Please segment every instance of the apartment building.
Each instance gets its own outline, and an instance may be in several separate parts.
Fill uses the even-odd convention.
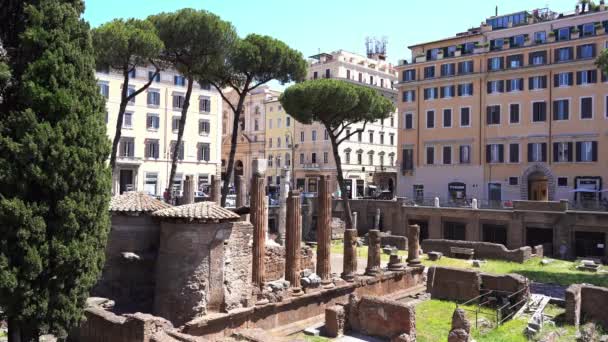
[[[475,198],[499,202],[518,199],[531,200],[554,200],[567,199],[575,203],[600,203],[606,195],[603,191],[608,174],[608,79],[594,64],[596,56],[608,46],[608,11],[601,4],[597,10],[558,14],[546,8],[491,17],[477,27],[444,39],[410,46],[412,63],[401,61],[397,67],[399,80],[396,86],[399,92],[399,160],[398,195],[422,201],[426,198],[439,197],[447,202]]]
[[[174,71],[166,70],[155,77],[151,86],[128,103],[124,116],[115,170],[113,174],[112,185],[112,194],[119,194],[125,191],[144,191],[155,196],[162,196],[168,186],[172,152],[177,140],[178,125],[184,103],[187,82],[185,78]],[[199,190],[207,192],[212,177],[218,174],[221,152],[221,136],[219,135],[221,123],[222,102],[218,93],[207,85],[196,84],[193,88],[177,170],[172,188],[179,196],[183,187],[183,181],[187,175],[194,177]],[[106,99],[107,112],[106,118],[108,137],[114,139],[123,83],[123,75],[113,72],[96,72],[100,91]],[[129,92],[133,92],[147,82],[154,75],[153,68],[137,67],[131,74],[129,82]]]
[[[253,160],[266,158],[266,102],[271,99],[276,99],[281,93],[271,89],[267,86],[260,86],[248,94],[245,100],[243,111],[240,116],[238,125],[239,125],[237,136],[237,145],[235,157],[235,165],[232,176],[236,175],[240,175],[244,176],[246,180],[250,180],[252,176],[251,168]],[[231,146],[232,131],[234,115],[228,104],[224,103],[222,115],[222,180],[226,177],[226,167],[229,157]],[[227,96],[235,107],[238,101],[238,97],[235,92],[231,92]]]
[[[292,157],[298,146],[293,144],[295,133],[295,120],[284,111],[278,97],[271,97],[265,103],[266,123],[266,157],[268,161],[267,178],[270,193],[278,193],[280,188],[280,179],[282,170],[286,169],[293,173],[293,168]]]
[[[373,190],[381,189],[393,192],[396,184],[397,120],[395,112],[390,118],[366,124],[364,131],[353,136],[339,146],[343,171],[350,197],[357,198],[369,195]],[[396,80],[396,74],[393,65],[387,62],[383,51],[372,51],[368,50],[368,57],[342,50],[335,51],[331,53],[321,53],[310,57],[307,79],[333,78],[372,88],[395,101],[397,93],[393,88],[393,84]],[[295,141],[297,148],[295,156],[294,175],[296,182],[296,187],[307,192],[316,192],[319,176],[326,176],[333,180],[335,189],[338,190],[336,166],[330,141],[324,126],[319,123],[305,125],[295,122]],[[363,128],[363,124],[353,124],[344,134]]]

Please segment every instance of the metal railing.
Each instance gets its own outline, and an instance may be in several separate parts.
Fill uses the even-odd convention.
[[[515,292],[495,290],[490,290],[480,295],[462,303],[456,303],[456,307],[468,312],[475,314],[475,328],[478,329],[479,315],[489,317],[494,321],[493,329],[498,327],[511,318],[522,308],[529,299],[528,284],[526,286]],[[473,309],[465,307],[475,305]],[[505,303],[502,306],[499,302]]]

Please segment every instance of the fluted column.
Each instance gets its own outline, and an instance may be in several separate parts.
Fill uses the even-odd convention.
[[[183,190],[183,194],[182,198],[181,205],[194,203],[194,183],[193,176],[187,175],[184,181]]]
[[[221,205],[221,179],[218,179],[218,177],[215,177],[212,184],[212,192],[211,197],[212,195],[212,201],[218,204],[219,205]]]
[[[244,176],[240,175],[239,174],[236,178],[235,187],[236,185],[236,208],[240,208],[246,205],[246,189],[245,180]]]
[[[407,260],[408,266],[417,266],[421,264],[419,257],[419,252],[420,248],[419,243],[420,227],[417,225],[409,225],[408,234],[408,256]]]
[[[326,177],[322,176],[319,183],[318,200],[318,212],[316,232],[317,244],[317,254],[316,273],[321,279],[321,283],[326,287],[331,285],[331,264],[330,260],[331,248],[331,238],[332,234],[331,227],[331,193],[330,180]]]
[[[302,219],[301,214],[301,203],[300,192],[296,190],[291,190],[287,202],[287,216],[286,239],[286,252],[285,275],[285,279],[290,282],[293,294],[297,295],[301,294],[300,281],[300,264],[301,232]]]
[[[258,288],[262,287],[265,274],[264,269],[265,247],[266,233],[265,229],[267,220],[265,213],[265,178],[264,174],[265,168],[265,160],[254,160],[253,165],[253,173],[251,183],[251,203],[250,216],[251,222],[254,228],[253,235],[253,250],[252,273],[252,283]]]
[[[290,171],[286,169],[281,170],[280,184],[279,203],[278,226],[278,235],[276,240],[278,244],[285,245],[286,225],[287,220],[286,217],[286,205],[287,199],[290,189]]]
[[[369,231],[368,236],[368,253],[367,266],[365,272],[366,275],[371,276],[375,276],[381,273],[380,262],[381,264],[381,245],[380,230],[374,229]]]

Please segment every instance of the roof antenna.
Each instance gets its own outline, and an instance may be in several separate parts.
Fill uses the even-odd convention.
[[[495,11],[495,16],[498,16],[498,7],[496,4]]]

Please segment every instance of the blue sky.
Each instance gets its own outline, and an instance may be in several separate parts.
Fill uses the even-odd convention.
[[[494,13],[496,4],[500,14],[545,7],[550,3],[551,9],[558,12],[571,11],[576,4],[575,0],[505,0],[499,2],[485,0],[465,1],[443,0],[426,1],[414,0],[308,0],[304,1],[280,0],[85,0],[86,8],[84,16],[94,27],[116,18],[144,18],[151,14],[187,7],[208,10],[231,22],[241,36],[251,33],[267,34],[282,40],[308,57],[320,51],[325,52],[341,49],[358,53],[365,53],[365,36],[388,37],[388,59],[394,63],[399,59],[410,58],[407,45],[434,40],[453,35],[479,24]]]

